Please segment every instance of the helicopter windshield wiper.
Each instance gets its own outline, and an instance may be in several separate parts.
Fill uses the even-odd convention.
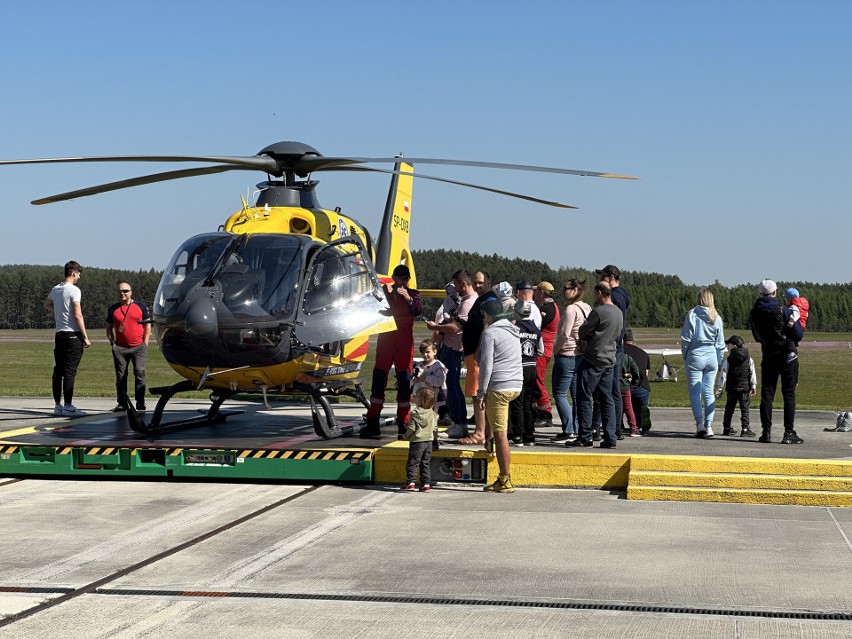
[[[229,259],[233,255],[244,245],[248,238],[246,235],[240,235],[231,239],[228,245],[222,252],[216,263],[212,269],[210,275],[205,278],[203,285],[207,287],[212,286],[217,280]]]

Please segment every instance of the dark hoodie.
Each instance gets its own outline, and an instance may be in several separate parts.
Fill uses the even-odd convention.
[[[741,393],[749,391],[751,387],[750,379],[751,381],[750,359],[747,347],[743,346],[732,349],[729,354],[727,359],[728,365],[727,377],[725,386],[729,394],[734,393]]]
[[[621,333],[618,337],[616,346],[620,349],[623,348],[623,340],[624,332],[628,326],[627,319],[628,310],[630,303],[630,297],[628,291],[621,286],[612,287],[611,296],[612,303],[621,310],[623,319],[623,327]]]
[[[760,343],[764,355],[775,355],[786,352],[785,348],[786,340],[784,332],[786,323],[790,316],[790,309],[780,304],[776,297],[766,296],[761,296],[756,301],[750,313],[750,323],[752,333],[756,341]]]

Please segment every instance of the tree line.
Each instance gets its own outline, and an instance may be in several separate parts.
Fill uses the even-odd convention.
[[[477,270],[487,270],[495,283],[506,280],[513,285],[524,278],[534,283],[544,280],[551,282],[558,290],[568,278],[587,279],[591,284],[597,280],[594,271],[581,268],[552,268],[545,262],[460,251],[438,250],[413,251],[419,288],[442,289],[457,269],[465,268],[473,274]],[[0,270],[0,329],[43,328],[53,327],[53,317],[42,307],[49,290],[63,279],[63,267],[59,265],[1,265]],[[635,327],[680,327],[687,311],[694,306],[699,286],[685,285],[678,276],[655,273],[624,271],[621,278],[631,297],[629,324]],[[84,266],[79,286],[83,292],[83,312],[87,328],[103,328],[107,308],[118,300],[117,283],[127,280],[134,289],[133,297],[151,306],[163,271],[137,271],[88,267]],[[852,284],[820,284],[808,282],[778,282],[780,292],[793,285],[811,302],[808,331],[852,332]],[[727,287],[716,282],[708,286],[714,293],[717,308],[728,328],[747,331],[749,312],[757,296],[756,285],[748,284]],[[424,299],[424,315],[431,318],[442,300]],[[588,292],[586,301],[592,303],[592,294]],[[557,302],[562,303],[561,295],[557,294]]]
[[[536,284],[543,280],[551,282],[557,290],[556,300],[562,307],[561,287],[568,278],[585,279],[592,285],[598,279],[594,271],[579,267],[562,267],[554,269],[544,262],[461,251],[439,250],[413,250],[418,286],[422,288],[443,288],[457,269],[466,268],[471,274],[479,270],[488,271],[494,283],[505,280],[512,284],[524,279]],[[680,327],[687,312],[695,306],[697,291],[702,287],[686,284],[677,276],[635,271],[623,271],[620,282],[630,293],[629,325],[636,327]],[[807,327],[808,331],[843,332],[852,331],[852,283],[838,284],[821,284],[810,282],[779,282],[779,294],[793,286],[810,301],[811,309]],[[747,331],[749,312],[758,296],[756,284],[742,284],[730,288],[716,282],[708,286],[713,292],[717,309],[727,328]],[[434,314],[441,300],[426,300],[424,314]],[[587,292],[585,301],[593,304],[592,292]]]
[[[0,270],[0,329],[50,328],[54,326],[53,315],[44,309],[43,304],[50,290],[64,279],[64,265],[1,265]],[[103,328],[108,307],[118,301],[118,283],[125,281],[133,287],[133,298],[151,306],[163,271],[152,270],[146,271],[137,271],[88,267],[84,266],[78,285],[82,292],[82,309],[87,329]]]

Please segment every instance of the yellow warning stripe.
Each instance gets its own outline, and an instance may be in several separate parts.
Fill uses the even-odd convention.
[[[164,451],[169,457],[178,457],[185,453],[194,454],[233,454],[240,458],[263,459],[281,459],[333,461],[362,460],[371,458],[372,451],[322,450],[284,450],[248,449],[233,451],[217,449],[153,448],[130,448],[130,455],[138,455],[140,450],[157,450]],[[79,449],[71,446],[53,447],[58,455],[70,455],[76,450],[80,450],[87,455],[110,455],[119,454],[123,448],[98,446]],[[21,449],[21,445],[0,445],[0,453],[16,453]]]

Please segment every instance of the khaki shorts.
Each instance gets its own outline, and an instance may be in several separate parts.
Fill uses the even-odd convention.
[[[520,395],[518,391],[502,392],[487,392],[485,396],[485,411],[489,426],[492,432],[504,432],[508,430],[509,414],[509,403]]]
[[[465,388],[465,397],[475,397],[478,392],[478,384],[479,368],[475,355],[469,355],[464,357],[464,361],[466,369]]]

